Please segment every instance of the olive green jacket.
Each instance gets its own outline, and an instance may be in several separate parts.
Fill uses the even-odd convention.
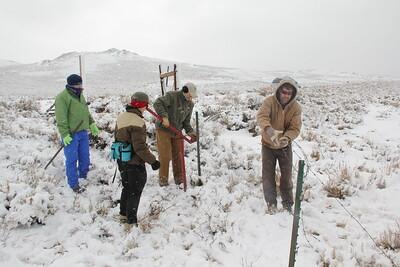
[[[161,117],[165,117],[169,119],[170,125],[174,127],[178,130],[185,129],[186,134],[190,135],[194,131],[190,123],[192,113],[194,105],[192,101],[186,100],[186,99],[182,91],[171,91],[162,96],[157,98],[153,105],[155,110]],[[164,130],[168,130],[162,126],[161,122],[157,122],[156,127]]]

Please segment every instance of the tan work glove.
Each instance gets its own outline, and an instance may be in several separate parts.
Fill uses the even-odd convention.
[[[163,117],[162,124],[164,127],[168,128],[170,126],[169,119],[167,117]]]
[[[285,136],[284,136],[280,138],[279,139],[279,145],[280,147],[284,147],[288,146],[289,142],[289,138]]]
[[[267,127],[265,130],[266,134],[270,137],[271,141],[276,145],[279,145],[279,138],[278,140],[279,135],[283,133],[283,131],[275,130],[275,129],[271,127]]]

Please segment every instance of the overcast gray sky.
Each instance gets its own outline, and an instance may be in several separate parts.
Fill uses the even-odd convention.
[[[389,75],[400,78],[400,0],[281,0],[277,1],[259,0],[138,0],[0,0],[0,59],[8,59],[26,63],[55,58],[63,53],[71,51],[99,51],[114,47],[129,50],[147,56],[199,64],[266,70],[286,70],[315,69]]]

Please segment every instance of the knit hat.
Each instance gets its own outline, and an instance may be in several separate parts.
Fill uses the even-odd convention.
[[[142,92],[136,92],[132,95],[130,104],[132,107],[139,108],[147,107],[149,102],[149,98],[147,94]]]
[[[195,98],[197,97],[197,87],[191,82],[187,82],[182,88],[183,92],[187,93],[188,91],[194,99]]]
[[[67,80],[67,84],[70,86],[72,86],[81,85],[82,83],[82,79],[79,75],[75,74],[71,74],[73,75],[68,76]]]

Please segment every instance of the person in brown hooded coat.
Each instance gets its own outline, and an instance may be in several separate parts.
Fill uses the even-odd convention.
[[[126,222],[128,226],[137,225],[137,213],[141,195],[147,180],[147,175],[145,163],[150,164],[153,170],[158,170],[160,166],[160,162],[156,158],[150,151],[146,141],[146,126],[143,117],[143,113],[148,105],[149,101],[149,97],[144,92],[135,92],[131,98],[131,102],[126,107],[126,111],[120,114],[117,119],[115,130],[115,141],[132,145],[131,157],[129,161],[125,162],[119,159],[117,161],[122,180],[122,189],[120,201],[120,216],[122,222]]]
[[[257,114],[257,121],[262,133],[262,174],[264,197],[270,212],[275,212],[277,207],[277,199],[275,174],[276,162],[278,161],[281,173],[280,184],[280,189],[282,200],[282,206],[291,213],[294,202],[292,188],[293,188],[292,175],[292,148],[291,143],[300,133],[302,122],[301,116],[302,112],[300,104],[295,100],[298,93],[298,85],[296,81],[291,78],[287,77],[277,78],[273,80],[272,85],[274,89],[274,94],[267,97],[263,102]]]

